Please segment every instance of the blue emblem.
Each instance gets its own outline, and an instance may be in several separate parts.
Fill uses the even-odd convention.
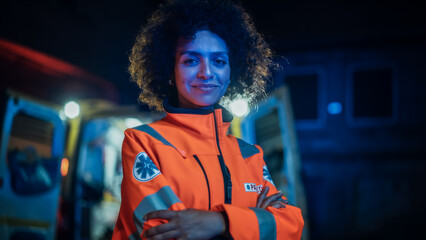
[[[157,176],[161,173],[159,170],[149,157],[145,152],[140,152],[136,157],[135,162],[133,168],[133,174],[135,179],[142,182],[146,182],[151,180]]]
[[[275,186],[275,184],[274,184],[271,176],[268,170],[266,165],[264,165],[263,168],[263,179],[269,182]]]

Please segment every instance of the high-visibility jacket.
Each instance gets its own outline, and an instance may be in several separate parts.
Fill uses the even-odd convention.
[[[249,144],[226,133],[233,116],[217,104],[214,109],[182,109],[165,106],[167,114],[163,119],[153,123],[126,130],[122,148],[123,179],[121,187],[122,201],[120,210],[113,235],[113,239],[140,239],[146,229],[168,221],[163,219],[143,220],[145,214],[155,210],[182,210],[188,208],[212,211],[224,211],[228,218],[229,232],[234,239],[300,239],[304,222],[299,208],[288,205],[284,208],[267,207],[266,209],[255,208],[258,195],[264,187],[269,186],[269,195],[277,193],[263,159],[263,151],[259,146]]]

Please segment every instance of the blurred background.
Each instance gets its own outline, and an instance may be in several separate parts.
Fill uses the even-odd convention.
[[[243,5],[251,14],[257,27],[277,53],[276,61],[281,64],[268,87],[269,97],[253,105],[246,106],[243,101],[226,106],[234,110],[235,119],[231,128],[231,133],[265,149],[265,159],[278,188],[286,193],[292,203],[302,208],[305,221],[304,239],[403,239],[424,237],[426,202],[425,186],[426,182],[426,42],[425,9],[420,2],[358,1],[242,1]],[[150,13],[163,1],[157,0],[85,0],[7,0],[0,3],[0,88],[1,92],[0,221],[0,239],[110,239],[120,203],[121,163],[120,153],[123,132],[126,128],[154,121],[162,117],[162,113],[152,112],[145,106],[137,103],[138,87],[128,79],[128,55],[136,35]]]

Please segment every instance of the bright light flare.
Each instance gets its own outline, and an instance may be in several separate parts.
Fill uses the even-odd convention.
[[[133,128],[135,127],[143,124],[139,119],[135,118],[126,118],[125,120],[125,124],[127,128]]]
[[[73,101],[71,101],[67,103],[64,108],[64,112],[65,116],[71,119],[76,118],[80,113],[80,108],[79,104]]]
[[[63,158],[61,162],[61,166],[60,170],[61,172],[61,174],[64,178],[67,175],[69,166],[69,160],[67,158]]]
[[[231,102],[229,106],[231,111],[234,115],[238,117],[242,117],[248,114],[249,111],[248,102],[246,99],[238,99]]]
[[[339,102],[330,102],[328,106],[328,110],[329,114],[334,115],[340,114],[341,113],[343,108],[341,103]]]

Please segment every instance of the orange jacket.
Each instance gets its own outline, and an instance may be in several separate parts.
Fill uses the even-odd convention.
[[[260,147],[249,144],[226,133],[232,117],[226,110],[218,106],[213,110],[200,109],[196,110],[181,109],[165,106],[167,114],[163,119],[153,123],[126,130],[122,150],[122,159],[123,163],[122,200],[120,211],[114,231],[113,239],[140,239],[143,231],[168,220],[143,220],[143,216],[149,212],[162,209],[181,210],[188,208],[215,211],[225,211],[229,221],[229,231],[234,239],[300,239],[304,223],[300,209],[289,205],[279,209],[269,207],[265,210],[260,208],[255,208],[258,195],[263,187],[270,186],[269,196],[277,192],[273,184],[263,159],[263,152]]]

